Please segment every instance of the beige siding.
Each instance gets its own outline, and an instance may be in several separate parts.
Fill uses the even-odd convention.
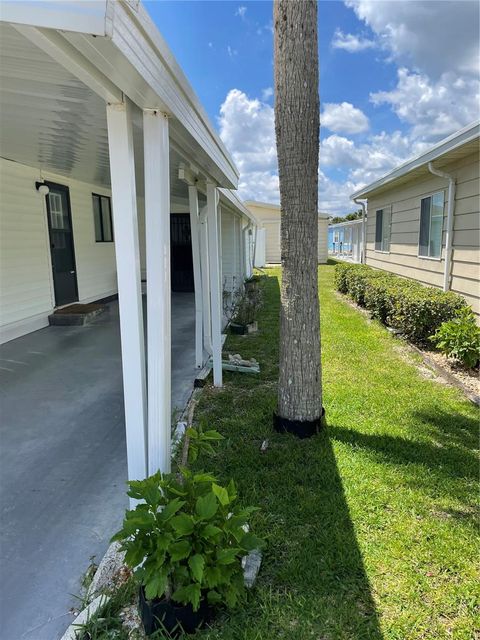
[[[47,223],[44,199],[35,189],[35,181],[43,179],[50,180],[69,187],[79,296],[79,300],[84,302],[108,296],[116,292],[116,279],[114,243],[95,243],[91,192],[109,195],[104,189],[48,173],[42,174],[36,169],[0,158],[0,343],[48,325],[48,317],[55,305]]]
[[[241,218],[229,210],[221,207],[221,256],[222,278],[222,287],[226,290],[231,291],[234,287],[236,288],[244,281],[244,275],[242,263],[241,253],[242,233]]]
[[[445,232],[444,230],[442,255],[440,259],[418,257],[418,247],[421,198],[443,189],[447,200],[448,185],[446,180],[432,175],[423,179],[410,182],[368,200],[367,241],[367,264],[415,279],[427,285],[442,286],[445,260]],[[454,225],[451,279],[451,289],[464,295],[476,314],[480,313],[480,177],[478,154],[472,154],[441,169],[456,176],[457,186]],[[389,253],[375,252],[375,228],[376,210],[392,206],[391,244]],[[444,225],[445,230],[447,209],[445,204]]]
[[[279,209],[273,206],[269,208],[264,205],[260,206],[252,202],[247,202],[246,205],[256,217],[260,224],[265,230],[265,255],[267,264],[279,264],[281,260],[280,235],[280,213]],[[328,219],[320,218],[318,224],[318,263],[326,263],[328,256]]]

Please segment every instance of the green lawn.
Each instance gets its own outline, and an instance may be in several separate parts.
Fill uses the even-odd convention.
[[[319,267],[323,366],[323,389],[328,427],[321,435],[306,441],[272,433],[272,413],[275,408],[278,361],[279,270],[270,270],[265,284],[266,298],[257,335],[227,338],[226,351],[259,360],[262,370],[259,377],[227,373],[222,391],[207,387],[196,414],[226,436],[215,459],[202,461],[202,466],[216,472],[223,481],[232,476],[238,484],[243,503],[262,507],[255,521],[255,531],[269,540],[257,585],[246,607],[234,613],[215,628],[198,634],[203,640],[336,639],[466,639],[475,638],[475,609],[478,605],[476,493],[478,472],[476,450],[479,415],[476,408],[457,390],[422,377],[417,368],[400,353],[399,340],[336,297],[333,288],[333,266]],[[260,453],[260,444],[268,437],[270,445],[265,453]]]

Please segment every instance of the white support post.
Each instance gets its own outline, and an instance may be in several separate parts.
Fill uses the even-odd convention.
[[[128,478],[132,480],[145,478],[147,471],[146,425],[146,395],[143,315],[141,291],[140,265],[134,155],[131,113],[130,105],[128,101],[120,104],[108,104],[106,108],[113,208],[113,217],[115,236],[115,249],[119,303],[126,434],[128,469]]]
[[[207,206],[200,211],[199,219],[200,223],[199,236],[200,234],[200,257],[202,288],[203,326],[203,345],[206,352],[212,356],[211,325],[211,320],[210,307],[211,309],[210,296],[209,265],[208,256],[209,252],[207,213]]]
[[[208,256],[210,289],[211,313],[211,325],[213,360],[213,370],[214,386],[218,387],[222,387],[222,353],[221,320],[222,315],[220,281],[220,264],[218,231],[217,200],[217,190],[214,184],[207,183],[207,204],[208,236],[209,252]]]
[[[159,470],[163,473],[169,473],[171,468],[171,293],[170,270],[170,187],[169,164],[169,129],[167,116],[159,111],[145,110],[143,114],[144,150],[146,251],[147,283],[148,411],[148,470],[150,475]]]
[[[188,188],[192,252],[194,283],[195,307],[195,366],[200,369],[203,365],[203,319],[202,288],[200,258],[199,218],[198,203],[198,194],[197,187],[189,184]]]

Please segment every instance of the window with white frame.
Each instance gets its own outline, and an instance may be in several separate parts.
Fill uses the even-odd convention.
[[[391,223],[391,208],[385,208],[376,211],[375,245],[375,250],[378,251],[388,252],[390,249]]]
[[[442,250],[443,219],[444,217],[444,192],[442,191],[422,199],[421,202],[419,244],[419,256],[435,258],[440,258]]]
[[[96,194],[92,194],[93,210],[94,216],[95,238],[96,242],[113,242],[113,231],[111,209],[111,201],[109,197]]]

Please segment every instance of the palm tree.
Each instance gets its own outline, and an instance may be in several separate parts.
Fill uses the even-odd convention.
[[[317,26],[317,4],[315,0],[275,0],[273,13],[274,21],[275,128],[279,170],[281,210],[281,261],[282,267],[280,337],[280,365],[278,403],[275,425],[277,429],[291,431],[302,437],[312,434],[319,428],[322,415],[319,306],[317,265],[318,221],[319,96]]]

